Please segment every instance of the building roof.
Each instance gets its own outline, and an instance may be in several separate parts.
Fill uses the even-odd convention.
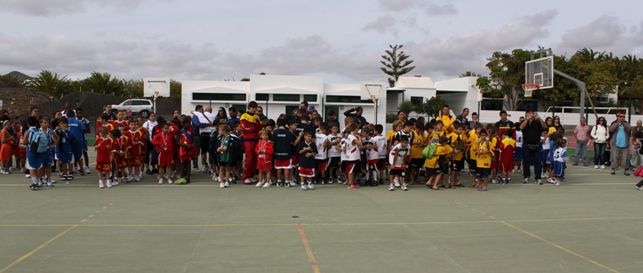
[[[476,86],[476,82],[478,77],[464,77],[442,81],[436,82],[435,87],[438,91],[463,92],[470,92],[471,88]]]
[[[396,83],[395,88],[398,89],[435,89],[435,84],[433,80],[429,77],[423,77],[425,76],[417,77],[408,77],[402,76],[404,77],[400,77]]]

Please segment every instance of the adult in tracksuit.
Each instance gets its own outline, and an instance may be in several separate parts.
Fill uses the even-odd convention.
[[[242,132],[242,136],[245,155],[243,170],[243,177],[242,179],[244,184],[251,184],[255,182],[254,178],[257,166],[257,157],[255,151],[255,147],[258,141],[258,136],[259,132],[262,128],[259,117],[256,114],[256,112],[258,105],[255,101],[251,101],[248,105],[248,111],[242,115],[240,119],[240,128]]]
[[[88,168],[83,168],[83,154],[85,139],[85,128],[83,122],[75,117],[76,113],[70,110],[66,114],[67,116],[69,132],[74,140],[72,143],[72,150],[74,162],[78,164],[81,174],[89,174],[90,172]]]
[[[534,168],[535,178],[537,183],[542,183],[541,179],[542,171],[542,151],[542,147],[540,139],[542,130],[546,128],[545,122],[535,113],[532,111],[526,111],[525,120],[519,125],[523,134],[523,183],[527,183],[530,176],[530,165],[533,164]]]

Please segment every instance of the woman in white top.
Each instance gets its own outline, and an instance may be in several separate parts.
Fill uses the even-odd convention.
[[[593,140],[594,144],[594,164],[595,164],[594,168],[597,169],[599,168],[604,169],[605,168],[604,163],[604,156],[606,144],[609,138],[609,131],[607,127],[605,117],[599,117],[597,121],[597,125],[592,128],[590,135]]]

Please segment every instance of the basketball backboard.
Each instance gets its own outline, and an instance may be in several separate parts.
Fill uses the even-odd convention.
[[[155,95],[158,97],[170,97],[170,79],[166,78],[143,78],[144,86],[144,97],[154,97]]]
[[[372,100],[375,104],[375,101],[381,98],[385,93],[385,89],[383,85],[384,84],[374,83],[362,83],[361,85],[360,96],[362,100]]]
[[[536,84],[540,87],[537,89],[550,89],[554,87],[554,61],[553,56],[548,56],[550,57],[546,57],[525,62],[525,84],[531,85],[532,84]]]

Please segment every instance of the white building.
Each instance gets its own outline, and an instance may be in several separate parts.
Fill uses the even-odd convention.
[[[276,119],[281,113],[290,113],[299,106],[300,101],[306,101],[311,105],[324,117],[331,111],[337,113],[341,123],[343,120],[343,112],[360,105],[364,110],[363,115],[369,122],[384,124],[387,112],[392,113],[396,112],[401,101],[412,101],[421,102],[438,95],[447,101],[455,111],[460,111],[464,106],[476,111],[478,102],[481,97],[479,91],[475,86],[475,78],[462,78],[434,83],[430,77],[401,77],[394,88],[387,88],[386,83],[368,82],[342,84],[338,83],[326,83],[321,77],[309,76],[261,75],[250,75],[250,81],[245,82],[219,81],[182,81],[181,111],[184,115],[192,112],[197,104],[215,108],[222,107],[228,108],[233,107],[242,110],[246,109],[247,103],[254,100],[262,106],[266,115],[270,118]]]

